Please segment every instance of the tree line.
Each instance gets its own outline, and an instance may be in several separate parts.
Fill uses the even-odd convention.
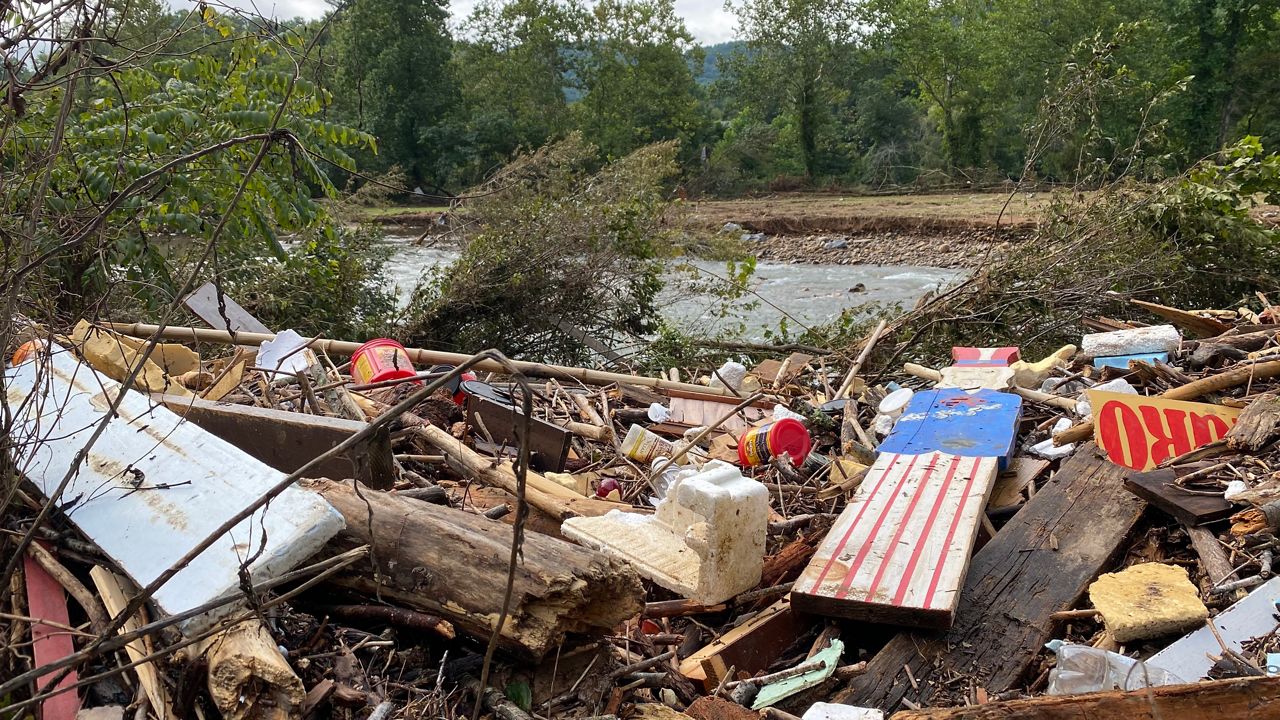
[[[670,0],[486,0],[451,24],[447,4],[438,0],[355,0],[308,27],[331,26],[314,69],[316,82],[334,89],[336,118],[379,137],[382,151],[362,164],[372,170],[399,166],[416,185],[452,193],[480,182],[521,150],[531,150],[576,130],[610,158],[657,141],[679,140],[686,182],[698,190],[729,194],[766,186],[979,183],[1019,178],[1057,183],[1106,178],[1124,172],[1157,176],[1180,171],[1245,135],[1257,135],[1270,147],[1280,130],[1280,4],[1277,0],[1005,0],[728,0],[741,40],[712,48],[698,47]]]

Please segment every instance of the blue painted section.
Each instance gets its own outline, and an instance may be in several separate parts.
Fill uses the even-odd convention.
[[[1095,368],[1100,369],[1107,367],[1117,368],[1123,370],[1128,370],[1128,363],[1132,360],[1142,361],[1153,366],[1157,360],[1166,363],[1168,362],[1169,356],[1167,352],[1159,352],[1157,353],[1135,354],[1131,355],[1100,357],[1094,358],[1093,365]]]
[[[886,453],[921,454],[935,451],[967,457],[998,457],[1002,469],[1013,454],[1022,407],[1022,399],[1018,395],[987,389],[970,392],[958,389],[934,389],[917,392],[889,435],[879,446],[878,451]]]

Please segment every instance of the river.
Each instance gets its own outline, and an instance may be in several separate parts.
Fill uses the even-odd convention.
[[[710,337],[746,318],[744,340],[761,340],[765,328],[775,328],[785,315],[792,330],[828,322],[838,317],[845,309],[870,303],[910,306],[926,292],[948,285],[964,276],[964,270],[904,265],[843,265],[787,264],[761,261],[757,265],[750,290],[739,303],[738,319],[720,320],[713,311],[715,302],[669,289],[661,299],[662,311],[669,318],[687,327],[697,327]],[[411,237],[388,236],[386,240],[393,252],[387,267],[401,305],[407,305],[415,285],[425,270],[451,261],[459,255],[454,247],[427,247],[414,244]],[[707,273],[722,277],[726,266],[720,262],[696,260],[692,264]],[[744,306],[757,299],[758,306],[748,311]],[[860,283],[866,291],[851,292]]]

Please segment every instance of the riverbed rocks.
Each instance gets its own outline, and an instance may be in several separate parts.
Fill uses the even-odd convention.
[[[1026,230],[955,230],[940,234],[928,232],[877,232],[847,235],[766,236],[762,241],[752,243],[751,251],[763,260],[792,263],[853,265],[858,264],[895,264],[955,268],[976,267],[1011,250],[1026,238]]]

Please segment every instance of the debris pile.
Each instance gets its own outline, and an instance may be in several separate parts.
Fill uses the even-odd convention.
[[[1273,309],[1193,312],[1141,302],[1157,325],[1088,318],[1080,344],[1034,359],[1014,348],[955,347],[949,366],[874,373],[865,368],[894,339],[882,322],[853,356],[796,352],[650,376],[405,348],[390,338],[358,343],[272,332],[210,285],[184,302],[209,328],[79,323],[68,336],[32,324],[5,369],[9,458],[17,479],[7,487],[0,691],[8,710],[52,720],[88,717],[272,719],[457,717],[790,718],[1186,717],[1212,707],[1215,717],[1248,717],[1280,696],[1280,576],[1273,575],[1280,534],[1280,331]]]

